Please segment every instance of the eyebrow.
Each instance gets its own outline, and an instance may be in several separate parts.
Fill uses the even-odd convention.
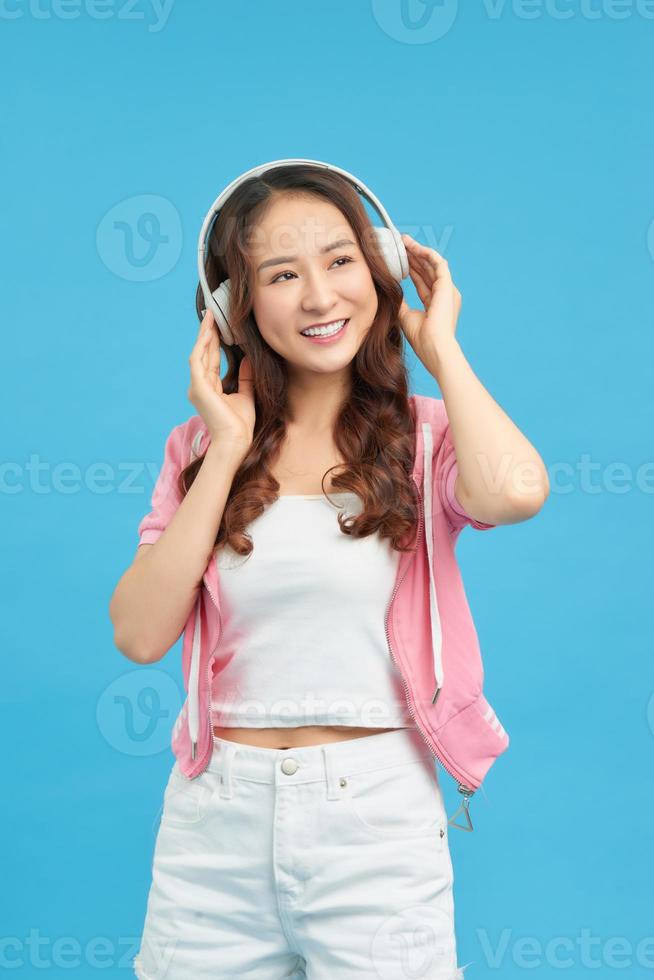
[[[265,267],[284,263],[297,261],[298,256],[282,256],[269,259],[260,264],[257,269],[257,273],[261,272]],[[346,238],[335,241],[320,250],[320,254],[324,254],[335,249],[348,245],[354,245],[354,242]]]

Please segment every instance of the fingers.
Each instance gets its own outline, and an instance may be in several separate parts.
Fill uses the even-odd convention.
[[[207,368],[207,352],[212,336],[216,333],[213,326],[214,320],[210,310],[208,310],[200,325],[198,335],[194,346],[189,357],[189,361],[192,370],[196,371],[201,370],[203,375]]]
[[[401,235],[407,250],[411,274],[419,277],[423,283],[427,282],[430,297],[435,286],[450,281],[455,294],[461,299],[461,294],[453,282],[449,265],[446,259],[434,249],[423,246],[416,242],[408,235]]]
[[[206,349],[207,355],[207,370],[208,378],[213,387],[218,389],[219,385],[220,359],[220,347],[217,328],[216,329],[215,320],[212,315],[209,331],[209,341]]]
[[[200,323],[199,330],[200,335],[207,326],[213,326],[215,322],[213,315],[210,309],[206,309],[205,314]]]
[[[431,298],[432,284],[426,280],[422,267],[418,265],[413,256],[409,256],[409,265],[411,276],[421,301],[426,306]]]
[[[425,249],[408,236],[402,236],[407,239],[405,242],[410,269],[412,272],[416,271],[422,280],[427,282],[430,287],[435,277],[435,267],[426,253],[430,250]]]
[[[248,357],[246,355],[242,360],[239,366],[238,385],[239,392],[246,392],[251,394],[253,390],[252,368]]]
[[[219,375],[220,367],[220,347],[216,331],[212,329],[208,345],[208,366],[207,368],[209,380],[214,387],[216,387]]]
[[[213,329],[214,319],[210,310],[207,310],[204,317],[200,323],[198,333],[192,354],[198,350],[203,350],[206,339],[210,336]]]
[[[407,250],[407,255],[414,258],[419,264],[426,268],[430,268],[435,271],[437,278],[443,278],[449,275],[449,265],[446,259],[439,253],[435,249],[424,246],[417,242],[410,235],[401,235]]]

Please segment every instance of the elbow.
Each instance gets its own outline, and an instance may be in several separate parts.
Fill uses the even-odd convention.
[[[514,521],[521,521],[529,519],[535,516],[540,512],[549,494],[549,486],[547,483],[540,486],[532,486],[528,491],[521,494],[512,494],[510,498],[510,504],[509,509]]]
[[[161,659],[164,653],[154,652],[144,644],[136,641],[128,633],[116,609],[114,596],[109,607],[109,614],[113,627],[113,641],[114,645],[120,653],[132,662],[143,665],[151,664]]]
[[[538,466],[536,473],[532,464],[530,464],[531,472],[520,475],[520,479],[514,481],[517,485],[507,494],[510,502],[509,508],[515,521],[527,520],[539,513],[549,495],[550,489],[548,474],[544,466]]]
[[[133,662],[140,665],[147,665],[152,664],[162,659],[164,653],[154,653],[150,650],[131,642],[115,631],[114,634],[114,644],[120,653],[128,659]]]
[[[495,526],[518,523],[534,517],[541,509],[549,494],[549,484],[547,473],[543,472],[538,478],[533,477],[527,482],[521,482],[518,487],[510,478],[501,492],[494,492],[481,503],[474,499],[470,498],[463,487],[459,489],[457,480],[457,496],[466,512],[478,521]]]
[[[530,516],[533,516],[541,510],[550,493],[550,486],[547,471],[543,468],[540,481],[532,487],[531,492],[532,499]]]

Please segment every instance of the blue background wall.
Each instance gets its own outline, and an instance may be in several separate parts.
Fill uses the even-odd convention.
[[[0,968],[23,963],[20,975],[81,976],[128,976],[143,920],[162,793],[173,760],[168,736],[181,702],[180,644],[153,668],[138,668],[115,650],[108,610],[111,592],[133,556],[168,431],[195,411],[187,399],[189,352],[195,340],[196,239],[204,213],[225,184],[255,164],[289,156],[331,161],[357,174],[382,197],[398,228],[446,255],[464,300],[456,336],[479,379],[539,450],[550,472],[551,496],[535,519],[486,533],[464,530],[457,550],[484,655],[487,694],[512,740],[472,802],[474,834],[451,831],[460,961],[470,978],[537,976],[608,976],[627,965],[629,977],[650,976],[654,967],[651,879],[654,730],[651,617],[654,214],[652,114],[654,10],[641,3],[580,0],[561,3],[282,2],[106,3],[102,20],[91,1],[4,0],[1,7],[4,323],[2,498],[4,629],[2,862]],[[413,390],[439,396],[437,385],[409,350]],[[449,813],[459,802],[454,782],[442,774]]]

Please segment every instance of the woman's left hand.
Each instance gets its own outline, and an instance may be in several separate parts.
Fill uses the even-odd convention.
[[[411,346],[418,357],[422,357],[423,352],[441,347],[455,338],[456,325],[461,305],[461,294],[452,281],[447,261],[435,250],[422,245],[406,234],[402,234],[409,262],[409,272],[425,311],[412,310],[404,299],[399,312],[400,325]]]

